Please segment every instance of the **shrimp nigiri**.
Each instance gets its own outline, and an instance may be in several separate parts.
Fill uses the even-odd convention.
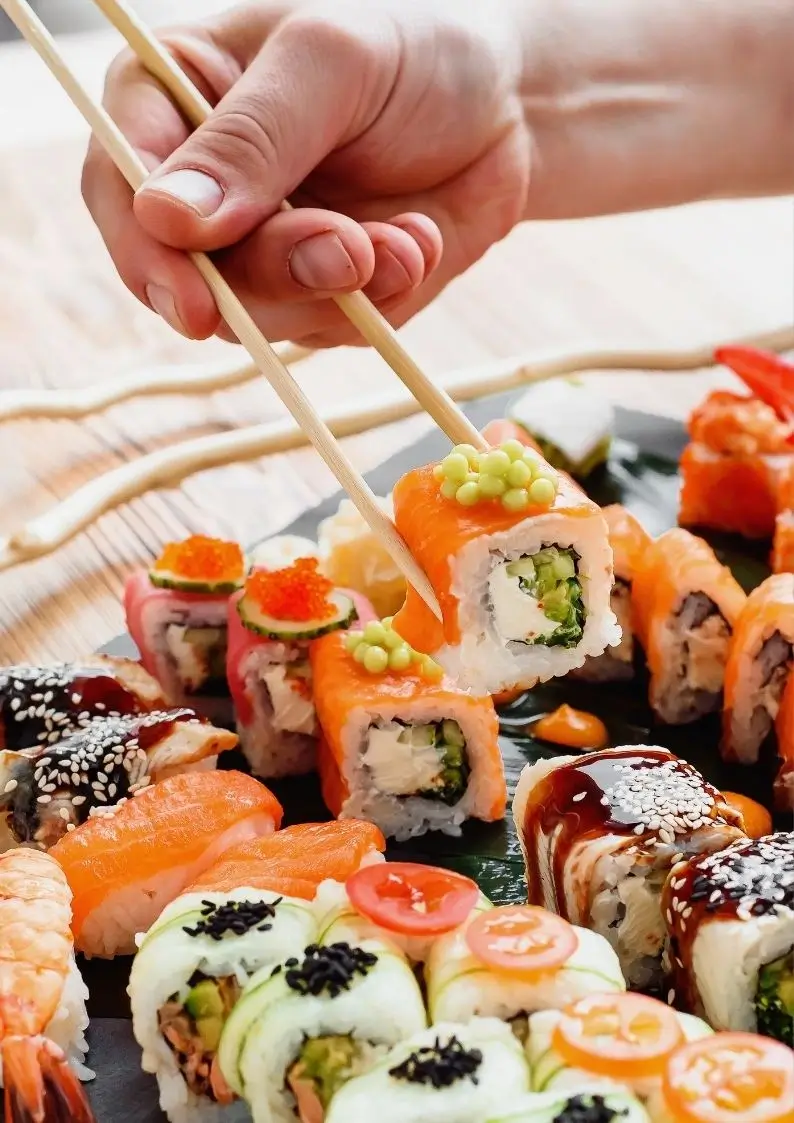
[[[91,1075],[80,1063],[86,1049],[85,989],[75,966],[71,929],[71,893],[61,867],[48,855],[30,850],[19,850],[0,857],[0,1041],[5,1089],[5,1118],[8,1123],[91,1123],[95,1119],[79,1083],[78,1074]],[[69,1065],[67,1051],[74,1066]]]

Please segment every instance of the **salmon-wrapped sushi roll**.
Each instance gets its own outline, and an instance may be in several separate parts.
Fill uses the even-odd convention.
[[[613,555],[614,581],[611,594],[611,606],[620,627],[622,635],[619,645],[608,649],[601,655],[587,660],[582,668],[572,672],[573,677],[592,682],[628,680],[633,677],[635,646],[633,632],[631,593],[633,580],[645,549],[651,540],[649,534],[631,512],[618,503],[602,509],[609,529],[609,540]]]
[[[317,754],[325,803],[338,818],[365,818],[377,824],[387,837],[406,838],[435,829],[458,835],[462,823],[471,817],[491,822],[504,817],[507,797],[495,709],[490,696],[474,697],[441,674],[440,668],[405,644],[388,621],[369,623],[363,633],[333,634],[316,641],[311,650],[317,712],[322,732]]]
[[[773,544],[770,562],[773,573],[794,573],[794,456],[781,473],[777,493],[777,512],[775,520]]]
[[[776,721],[777,750],[780,758],[780,766],[774,785],[774,798],[776,808],[780,811],[794,811],[794,676],[789,675],[782,696]]]
[[[725,758],[746,763],[757,761],[761,745],[768,734],[777,715],[784,688],[790,672],[794,640],[794,574],[777,574],[769,578],[751,592],[735,624],[725,671],[725,694],[722,751]]]
[[[650,704],[660,718],[668,724],[683,724],[715,711],[721,707],[726,664],[732,632],[746,601],[746,596],[728,568],[720,563],[708,543],[682,529],[672,529],[652,542],[644,552],[635,575],[632,592],[633,615],[636,635],[644,649],[650,673]]]
[[[554,471],[537,452],[512,439],[482,456],[466,446],[459,446],[440,463],[410,471],[394,489],[395,524],[433,586],[443,613],[442,624],[409,586],[405,605],[395,618],[395,626],[411,645],[432,655],[464,687],[491,694],[563,675],[619,641],[620,633],[609,601],[613,575],[607,526],[599,508],[567,477]]]

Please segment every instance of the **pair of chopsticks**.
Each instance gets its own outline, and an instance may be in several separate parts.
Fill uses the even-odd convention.
[[[409,582],[439,619],[442,615],[434,591],[393,524],[377,504],[374,494],[342,451],[331,432],[212,261],[202,253],[189,254],[213,294],[220,313],[259,368]],[[363,337],[380,353],[424,409],[454,443],[469,443],[479,448],[486,447],[482,437],[444,391],[433,385],[403,348],[390,325],[361,292],[336,297],[337,304]],[[66,63],[52,37],[26,0],[0,0],[0,6],[51,71],[135,192],[148,180],[149,171],[103,107],[93,100]],[[123,0],[93,0],[121,34],[149,72],[167,89],[189,121],[196,127],[208,117],[212,108],[177,64]]]

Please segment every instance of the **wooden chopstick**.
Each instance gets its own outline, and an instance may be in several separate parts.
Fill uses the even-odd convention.
[[[334,297],[336,304],[361,335],[381,356],[421,405],[453,443],[468,443],[481,450],[488,447],[480,433],[444,390],[429,379],[406,350],[393,328],[361,291]],[[143,65],[168,91],[191,124],[197,128],[212,112],[212,107],[153,33],[124,0],[92,0],[121,34]],[[283,201],[282,210],[292,209],[288,201]]]
[[[326,463],[374,533],[381,541],[395,563],[435,615],[441,620],[441,612],[433,589],[391,521],[379,507],[372,491],[341,450],[331,432],[279,358],[214,264],[204,254],[194,253],[189,255],[215,297],[219,311]],[[30,45],[34,48],[80,112],[133,189],[137,190],[148,177],[148,171],[135,151],[103,108],[92,99],[69,68],[52,37],[25,0],[0,0],[0,5]]]

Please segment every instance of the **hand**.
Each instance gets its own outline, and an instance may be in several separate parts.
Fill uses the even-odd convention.
[[[171,100],[129,52],[117,58],[108,75],[104,104],[153,173],[134,199],[125,181],[95,141],[89,149],[83,176],[83,195],[127,288],[187,337],[231,337],[205,284],[182,250],[209,250],[269,340],[292,339],[314,347],[360,341],[330,297],[362,288],[395,325],[405,322],[523,218],[529,181],[530,143],[520,99],[521,51],[505,0],[481,4],[447,0],[329,0],[306,3],[273,1],[236,9],[200,26],[163,33],[162,40],[216,109],[193,135]],[[298,209],[291,214],[278,211],[287,196]]]

